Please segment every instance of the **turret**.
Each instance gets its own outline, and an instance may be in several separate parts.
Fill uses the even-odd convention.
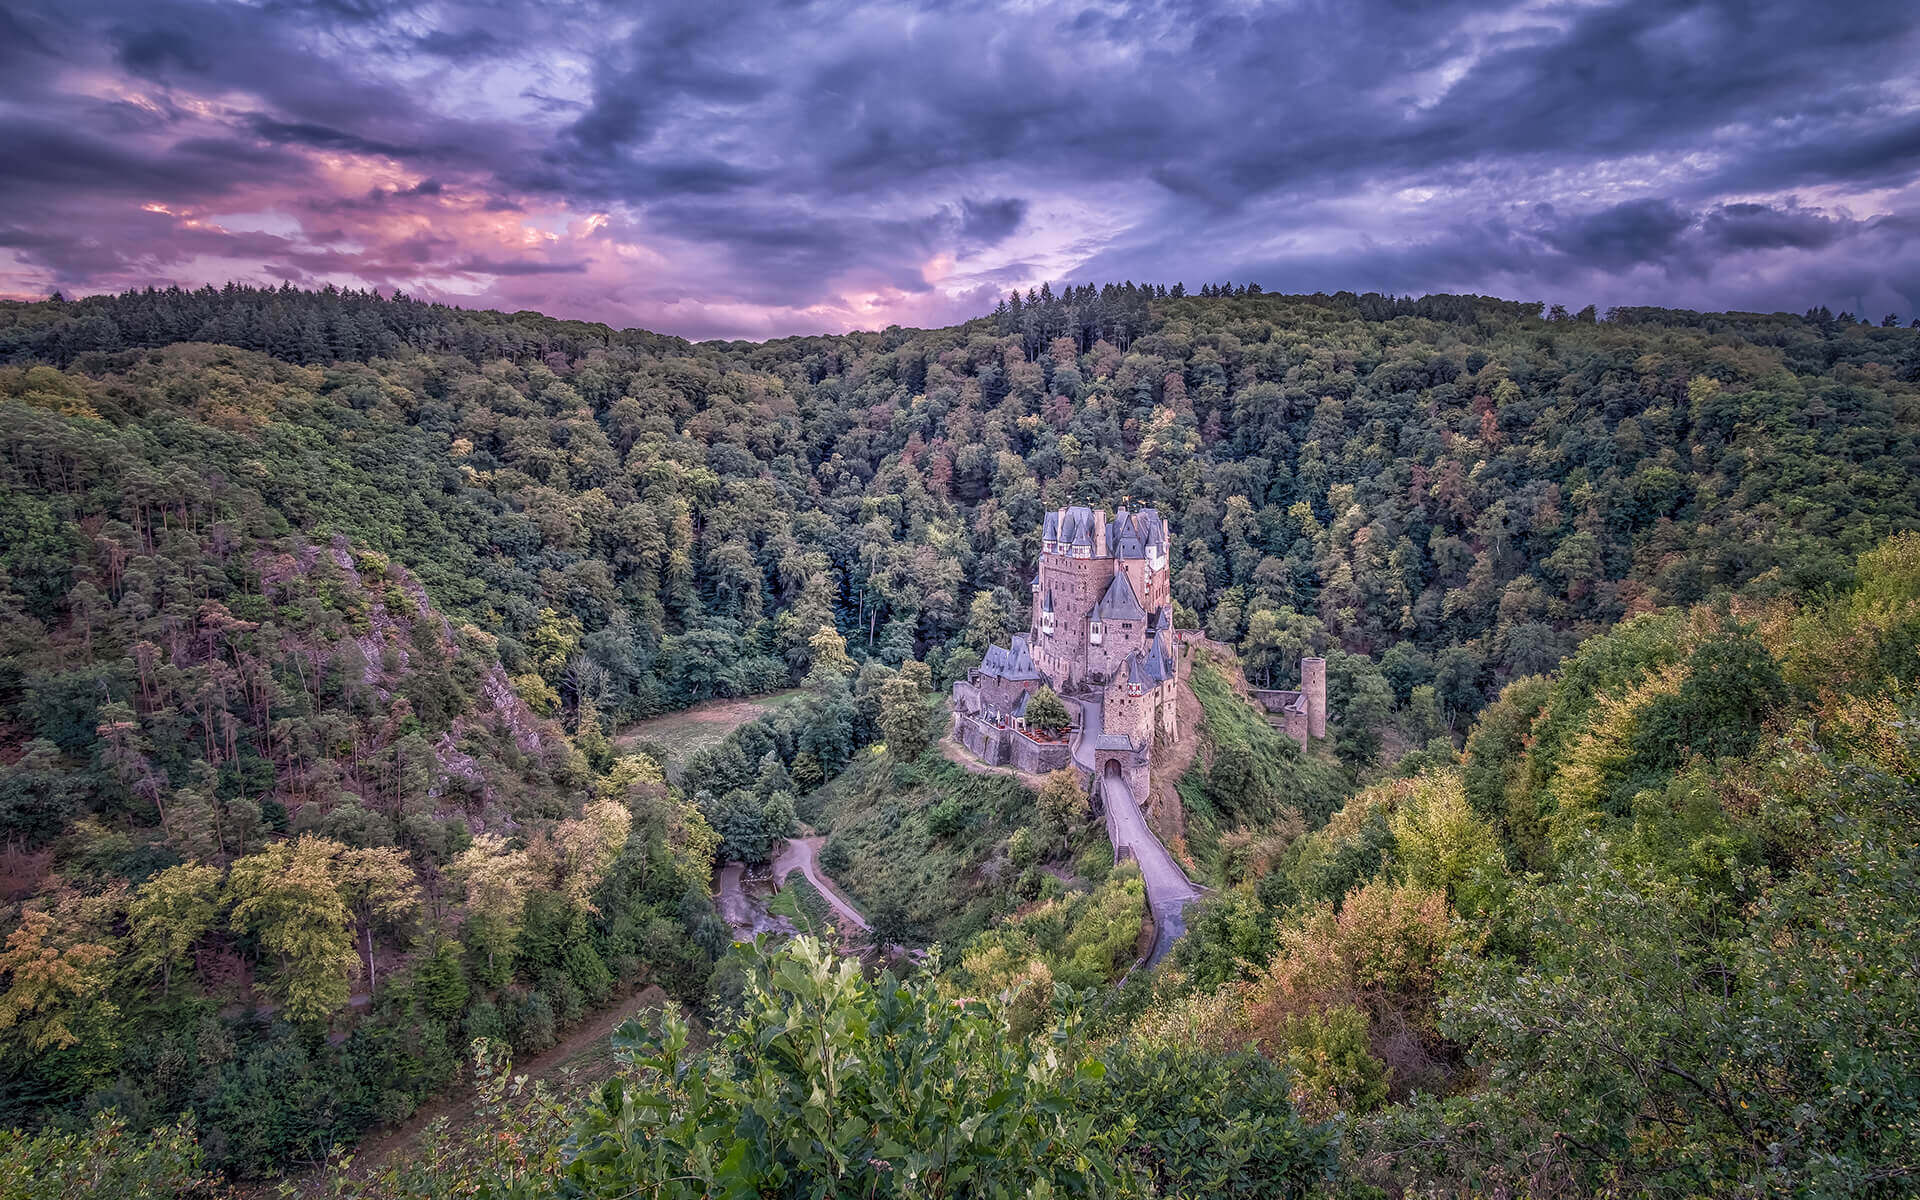
[[[1326,661],[1323,657],[1303,657],[1300,664],[1301,678],[1301,692],[1306,704],[1307,714],[1307,730],[1310,738],[1321,739],[1326,738],[1327,718]]]

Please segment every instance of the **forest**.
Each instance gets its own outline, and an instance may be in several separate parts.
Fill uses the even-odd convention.
[[[1920,332],[1829,313],[1566,312],[1479,296],[1273,295],[1254,286],[1042,288],[961,326],[725,344],[351,292],[232,287],[0,305],[0,1130],[0,1194],[85,1160],[108,1192],[186,1191],[307,1168],[457,1082],[504,1089],[502,1064],[647,983],[685,1014],[621,1029],[616,1080],[588,1098],[502,1091],[417,1163],[339,1185],[371,1195],[794,1195],[857,1176],[861,1195],[1905,1195],[1920,1169],[1915,801],[1920,782]],[[1178,623],[1204,629],[1256,686],[1288,687],[1302,652],[1328,657],[1332,753],[1300,757],[1240,715],[1213,664],[1194,668],[1210,753],[1180,785],[1195,862],[1214,886],[1167,967],[1125,972],[1138,879],[1087,852],[1106,840],[1065,800],[982,783],[942,764],[936,696],[1025,620],[1041,512],[1064,503],[1154,504],[1171,519]],[[867,974],[813,942],[734,950],[707,894],[716,859],[759,859],[800,820],[833,823],[824,856],[894,935],[938,948],[903,977]],[[669,775],[661,748],[615,745],[626,724],[708,699],[806,691]],[[1014,863],[1000,882],[943,894],[913,871],[935,861],[972,880]]]

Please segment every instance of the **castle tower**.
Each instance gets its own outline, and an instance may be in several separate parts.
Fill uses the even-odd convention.
[[[1072,506],[1045,513],[1038,569],[1030,584],[1033,599],[1030,638],[1034,663],[1056,688],[1067,692],[1089,684],[1104,685],[1123,667],[1130,655],[1146,652],[1156,631],[1171,626],[1170,580],[1167,551],[1172,532],[1156,509],[1120,510],[1110,519],[1102,508]]]
[[[1307,731],[1310,737],[1320,739],[1326,738],[1327,721],[1326,660],[1322,657],[1303,657],[1300,662],[1301,680],[1301,693],[1306,703],[1307,715]]]

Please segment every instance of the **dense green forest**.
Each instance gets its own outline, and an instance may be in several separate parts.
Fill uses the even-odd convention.
[[[696,345],[652,334],[351,293],[234,288],[0,305],[0,865],[0,1128],[7,1171],[155,1136],[123,1171],[269,1173],[309,1162],[453,1081],[478,1037],[526,1054],[637,983],[658,983],[714,1029],[709,1083],[672,1028],[623,1034],[624,1081],[586,1107],[493,1105],[539,1153],[513,1166],[467,1145],[436,1178],[386,1179],[400,1193],[566,1186],[608,1196],[686,1176],[755,1192],[898,1157],[888,1194],[1026,1194],[942,1128],[1027,1146],[1048,1187],[1078,1194],[1302,1194],[1311,1189],[1899,1194],[1916,1171],[1912,954],[1915,644],[1920,479],[1920,333],[1832,317],[1633,310],[1571,316],[1479,297],[1294,296],[1118,286],[1030,294],[957,328]],[[930,699],[1024,618],[1041,512],[1058,503],[1155,503],[1173,522],[1178,616],[1233,647],[1250,679],[1285,687],[1301,652],[1328,655],[1338,764],[1297,761],[1238,718],[1201,666],[1211,759],[1180,786],[1207,874],[1220,884],[1167,969],[1082,995],[1121,972],[1138,882],[1096,860],[1078,815],[1022,823],[1022,789],[968,778],[923,752],[938,729]],[[799,817],[831,819],[839,871],[856,864],[891,933],[963,943],[906,984],[862,977],[805,943],[757,965],[734,958],[706,893],[715,855],[762,858]],[[615,751],[615,727],[703,700],[799,685],[808,693],[665,777],[658,755]],[[876,1039],[836,1118],[808,1107],[834,1052],[800,1045],[802,1020],[834,1039]],[[920,1102],[888,1089],[952,1065],[966,1086]],[[1001,885],[930,890],[929,862],[978,876],[1013,862]],[[1196,1148],[1183,1125],[1233,1129]]]

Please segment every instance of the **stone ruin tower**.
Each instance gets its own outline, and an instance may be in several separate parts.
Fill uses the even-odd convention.
[[[1327,695],[1326,660],[1322,657],[1303,657],[1300,661],[1301,685],[1298,690],[1277,690],[1255,689],[1252,698],[1265,709],[1271,723],[1305,748],[1309,739],[1324,739],[1327,731]]]

